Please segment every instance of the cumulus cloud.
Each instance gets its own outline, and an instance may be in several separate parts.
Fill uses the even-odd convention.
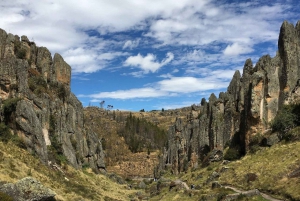
[[[133,40],[135,41],[129,40],[127,40],[123,46],[122,50],[123,49],[128,49],[126,48],[131,49],[136,48],[139,44],[140,39],[136,40]]]
[[[72,66],[72,69],[73,73],[82,73],[80,72],[88,73],[92,73],[104,68],[107,64],[109,62],[117,57],[124,56],[128,55],[128,53],[118,52],[109,52],[103,53],[93,49],[75,48],[76,49],[71,49],[63,53],[64,59],[68,64]]]
[[[53,53],[59,52],[71,66],[76,75],[83,73],[94,73],[105,68],[118,69],[120,74],[136,77],[143,77],[150,72],[155,73],[168,64],[174,65],[171,69],[163,68],[161,76],[155,76],[154,80],[148,85],[141,83],[133,89],[119,90],[90,95],[95,98],[103,98],[128,99],[182,95],[186,96],[190,93],[200,93],[214,89],[221,89],[227,86],[235,68],[241,68],[243,62],[250,56],[255,61],[262,55],[262,51],[257,49],[257,45],[262,42],[274,44],[267,47],[275,51],[277,42],[279,27],[284,19],[292,20],[295,24],[298,13],[297,7],[299,2],[295,0],[274,1],[270,2],[258,1],[239,2],[204,0],[182,0],[178,1],[170,0],[142,0],[116,0],[112,1],[102,0],[91,0],[71,5],[69,0],[34,1],[28,0],[18,0],[14,1],[0,1],[0,27],[13,34],[26,35],[38,45],[47,47]],[[129,67],[140,70],[136,72],[128,72]],[[168,52],[164,58],[158,52]],[[156,51],[155,47],[162,51]]]
[[[160,62],[156,61],[156,56],[153,54],[148,54],[144,57],[140,54],[133,56],[128,57],[124,63],[125,66],[129,66],[136,67],[141,69],[146,73],[150,72],[155,72],[162,67],[170,62],[174,59],[174,54],[170,52],[168,52],[165,59],[164,59]]]
[[[96,30],[102,36],[107,34],[133,30],[143,30],[143,36],[152,37],[154,46],[165,45],[185,45],[198,46],[209,45],[213,48],[223,43],[227,46],[223,51],[225,56],[231,56],[253,52],[253,45],[263,41],[276,41],[278,36],[278,28],[282,20],[294,15],[291,9],[296,1],[278,2],[271,4],[259,4],[255,1],[244,3],[223,3],[219,5],[218,1],[207,0],[203,1],[189,0],[174,1],[170,0],[161,1],[145,0],[141,3],[137,0],[116,1],[92,0],[77,4],[71,4],[66,0],[58,0],[33,2],[29,0],[22,1],[0,1],[0,27],[15,34],[26,35],[39,45],[49,48],[52,53],[58,52],[62,54],[67,51],[84,46],[86,50],[90,49],[90,41],[93,36],[88,34],[88,30]],[[106,43],[106,51],[112,51],[116,52],[115,48],[126,50],[131,50],[137,47],[142,40],[147,38],[140,39],[128,39],[121,41],[119,45]],[[96,57],[87,56],[81,57],[81,61],[86,60],[84,68],[80,69],[77,64],[76,72],[86,72],[86,66],[99,62]],[[144,58],[140,54],[140,59],[155,64],[148,71],[154,70],[161,67],[159,62],[155,61],[154,55],[148,55]],[[101,59],[98,67],[93,65],[88,72],[95,72],[105,67],[104,63]],[[89,51],[89,54],[105,54],[94,49]],[[102,45],[103,41],[94,40],[97,44]]]
[[[180,93],[191,93],[210,90],[215,89],[219,89],[224,88],[224,86],[228,83],[221,80],[208,78],[183,77],[172,77],[169,79],[163,80],[158,82],[157,85],[158,88],[163,91],[173,92]]]
[[[224,55],[237,55],[249,53],[254,51],[253,50],[252,48],[247,46],[248,45],[242,45],[238,43],[233,43],[232,45],[228,45],[223,52]]]

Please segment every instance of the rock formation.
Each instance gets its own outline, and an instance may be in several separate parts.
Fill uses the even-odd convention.
[[[14,184],[12,183],[8,183],[1,186],[0,185],[0,190],[13,198],[13,200],[20,201],[55,201],[54,195],[55,197],[56,193],[49,189],[45,187],[38,181],[31,177],[27,177],[20,180]]]
[[[84,164],[88,164],[92,168],[100,168],[105,169],[104,158],[104,154],[100,140],[96,134],[84,126],[84,117],[82,104],[70,90],[71,68],[59,54],[55,54],[52,60],[50,51],[44,47],[37,47],[34,42],[30,42],[26,36],[21,37],[11,34],[7,34],[4,30],[0,29],[0,103],[3,111],[5,101],[17,101],[15,109],[12,113],[8,114],[1,113],[0,118],[1,122],[5,121],[10,127],[14,135],[18,135],[25,144],[28,150],[38,155],[45,164],[57,154],[65,157],[74,167],[79,168]],[[51,149],[52,146],[56,150]]]
[[[245,154],[248,150],[251,139],[258,133],[262,134],[269,129],[269,123],[276,115],[278,110],[285,104],[294,103],[299,101],[300,89],[299,90],[300,80],[300,20],[295,27],[286,21],[281,26],[278,44],[278,51],[274,59],[267,55],[261,57],[254,67],[250,58],[245,63],[242,76],[239,71],[235,72],[226,92],[221,92],[217,98],[214,93],[210,97],[208,102],[202,98],[200,106],[191,106],[191,113],[185,120],[178,118],[173,126],[170,127],[168,139],[168,146],[161,157],[159,166],[155,170],[156,177],[159,177],[160,171],[169,167],[171,167],[172,172],[176,174],[185,170],[189,167],[197,167],[198,163],[202,161],[211,150],[223,150],[226,143],[238,149],[241,154]]]

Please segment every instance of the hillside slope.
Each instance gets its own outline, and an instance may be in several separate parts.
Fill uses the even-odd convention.
[[[89,168],[81,170],[77,170],[66,164],[60,168],[60,166],[48,166],[43,164],[38,157],[33,155],[27,151],[16,146],[14,143],[10,142],[6,143],[0,142],[0,176],[1,184],[9,182],[15,182],[25,177],[30,176],[35,178],[48,188],[52,190],[56,193],[55,197],[57,201],[68,201],[72,200],[76,201],[85,200],[97,200],[101,201],[106,200],[117,200],[121,201],[128,200],[135,197],[136,190],[129,190],[126,184],[120,184],[108,178],[113,176],[108,174],[107,176],[100,174],[96,174]]]

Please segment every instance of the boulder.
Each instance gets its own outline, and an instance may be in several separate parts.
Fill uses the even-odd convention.
[[[56,199],[54,198],[56,194],[55,192],[44,186],[38,181],[35,179],[31,177],[25,177],[14,184],[12,183],[8,183],[1,186],[0,187],[0,191],[5,193],[10,196],[16,201],[55,201]]]
[[[273,134],[263,139],[261,143],[262,143],[262,146],[266,146],[270,147],[279,142],[280,140],[278,136],[278,133],[273,133]]]
[[[189,189],[188,185],[184,182],[178,179],[179,180],[172,181],[170,184],[169,188],[170,190],[176,187],[178,189],[182,189],[187,190]]]

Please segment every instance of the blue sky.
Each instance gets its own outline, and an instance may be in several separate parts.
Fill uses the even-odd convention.
[[[56,0],[45,0],[37,1],[29,0],[15,1],[1,0],[0,5],[0,28],[17,35],[25,35],[39,46],[47,47],[53,55],[58,51],[72,67],[71,91],[77,96],[84,106],[92,105],[99,106],[100,101],[105,100],[105,106],[113,105],[114,109],[138,111],[143,108],[147,111],[154,110],[177,108],[199,103],[202,97],[208,98],[213,91],[218,97],[219,92],[226,90],[235,70],[241,70],[246,59],[251,58],[254,63],[264,54],[275,55],[277,50],[277,42],[280,26],[285,19],[294,24],[300,19],[300,8],[298,0],[268,0],[264,1],[188,0],[88,0],[84,1]]]

